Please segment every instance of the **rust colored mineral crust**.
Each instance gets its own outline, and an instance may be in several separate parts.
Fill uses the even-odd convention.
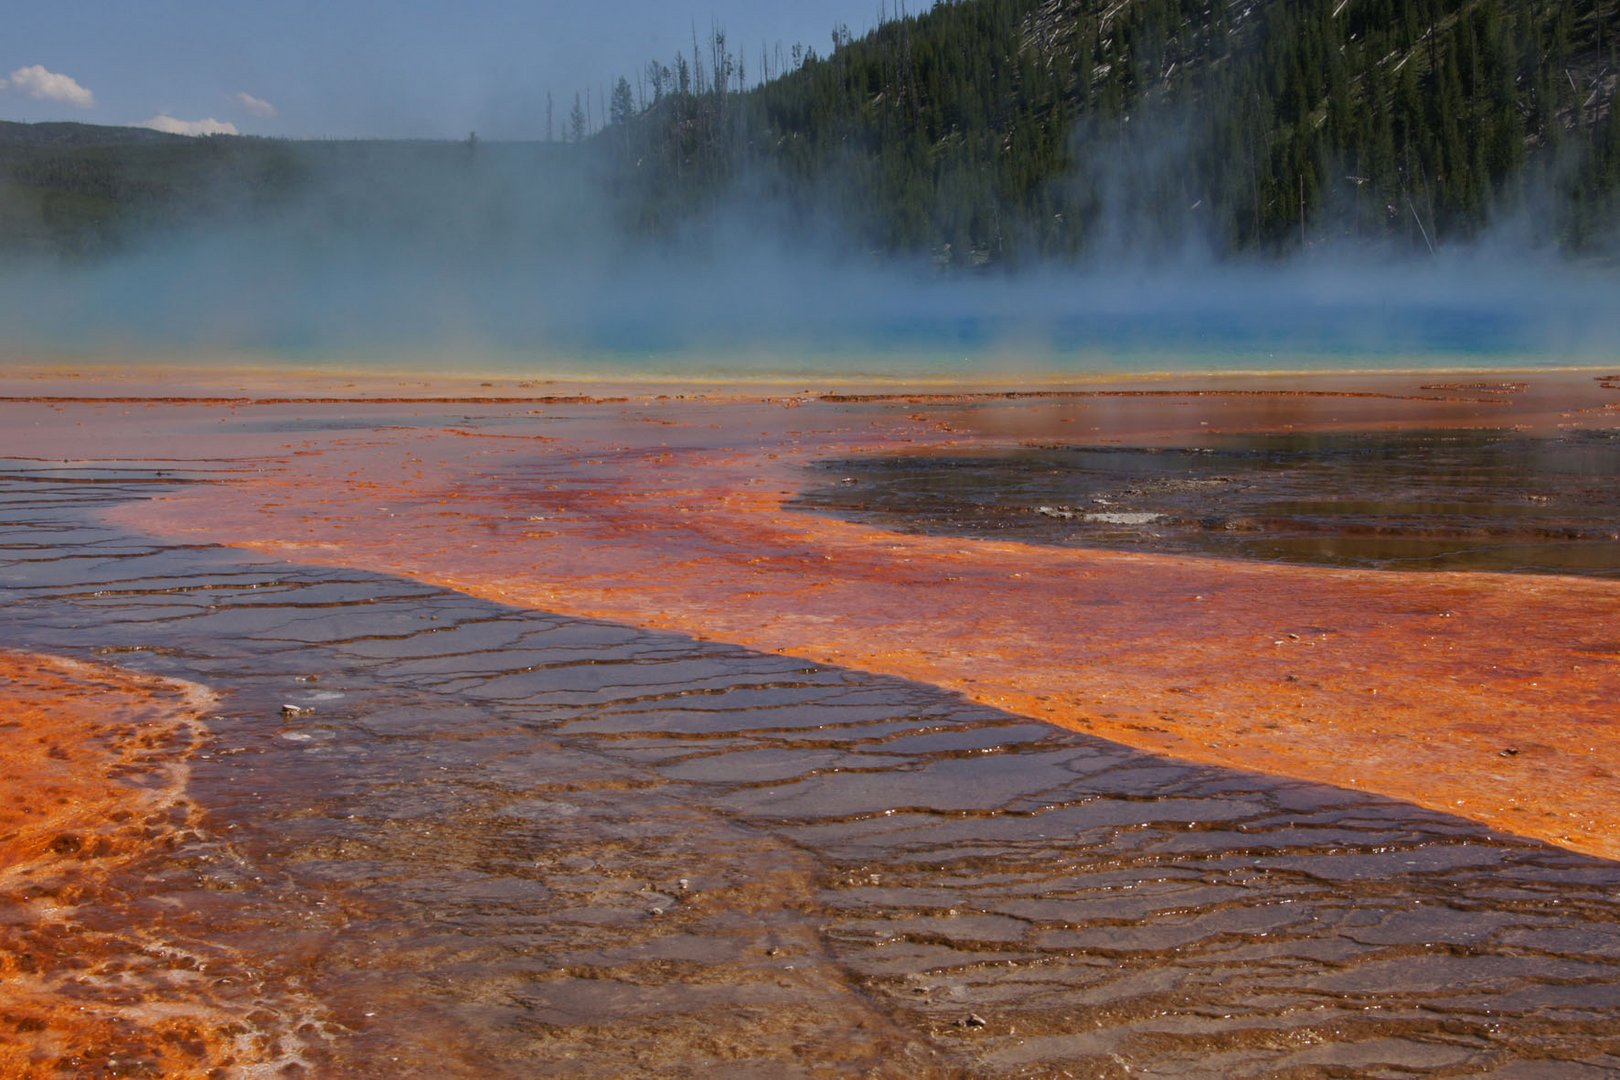
[[[205,1076],[218,1066],[242,1061],[230,1045],[246,1027],[203,1002],[203,995],[186,984],[203,979],[196,960],[164,954],[159,935],[130,911],[123,879],[133,865],[171,848],[190,828],[193,812],[185,798],[186,759],[211,696],[200,687],[125,672],[108,666],[0,650],[0,724],[7,730],[0,754],[8,781],[0,805],[0,901],[9,913],[0,928],[0,1074],[7,1077],[117,1075]]]
[[[1015,410],[1055,408],[1048,402],[942,404],[927,416],[900,402],[749,401],[661,402],[561,407],[533,417],[505,416],[494,437],[469,438],[464,416],[444,419],[460,433],[394,429],[287,443],[277,469],[122,514],[139,527],[260,549],[288,559],[358,566],[410,576],[507,603],[670,630],[948,686],[980,702],[1178,758],[1376,791],[1588,853],[1620,858],[1620,736],[1612,720],[1620,692],[1620,589],[1614,581],[1547,576],[1353,571],[907,535],[785,509],[811,460],[880,451],[981,448],[1069,430],[1097,439],[1172,439],[1205,430],[1554,425],[1578,411],[1579,395],[1532,417],[1530,405],[1355,393],[1345,397],[1069,401],[1038,417]]]

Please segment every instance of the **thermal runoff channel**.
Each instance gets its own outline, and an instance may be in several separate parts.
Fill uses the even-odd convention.
[[[1147,1070],[1221,1055],[1236,1076],[1357,1057],[1464,1068],[1604,1059],[1614,966],[1614,546],[1571,492],[1603,486],[1614,433],[1614,381],[1581,372],[1476,382],[1419,375],[1164,379],[1059,390],[580,386],[334,376],[101,373],[13,379],[0,409],[28,442],[8,454],[5,632],[24,702],[14,718],[51,768],[105,792],[94,820],[41,820],[17,885],[62,948],[27,945],[30,1002],[7,1046],[19,1061],[161,1061],[174,1071],[282,1066],[352,1074],[380,1055],[440,1075],[528,1075],[537,1059],[596,1076],[714,1061],[947,1075],[1128,1060]],[[90,746],[65,734],[88,679],[105,705],[127,694],[146,735],[111,725]],[[1400,479],[1405,459],[1432,452],[1459,477],[1447,507]],[[1218,485],[1245,490],[1218,522],[1206,505]],[[1289,1043],[1305,1009],[1323,1038]],[[1252,545],[1188,550],[1202,533]],[[140,844],[106,842],[141,822]]]

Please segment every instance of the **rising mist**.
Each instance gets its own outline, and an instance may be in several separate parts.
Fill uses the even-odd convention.
[[[780,198],[759,178],[739,179],[702,211],[655,235],[634,228],[602,158],[582,148],[542,145],[316,144],[294,191],[274,198],[218,198],[189,218],[133,229],[110,249],[76,257],[11,254],[0,272],[1,342],[9,352],[196,357],[234,353],[315,363],[449,364],[462,369],[570,373],[593,370],[910,372],[1041,371],[1609,363],[1619,329],[1612,264],[1592,257],[1573,262],[1542,241],[1527,213],[1502,220],[1475,240],[1417,254],[1350,240],[1322,240],[1285,257],[1218,250],[1194,207],[1145,197],[1185,173],[1185,150],[1172,132],[1098,155],[1120,165],[1104,184],[1097,242],[1077,257],[966,269],[946,265],[936,251],[910,255],[869,250],[847,220]],[[1333,234],[1317,219],[1313,236]]]

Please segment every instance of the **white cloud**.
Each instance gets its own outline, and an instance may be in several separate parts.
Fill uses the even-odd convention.
[[[244,91],[235,94],[235,101],[243,107],[247,112],[256,117],[269,118],[276,116],[277,110],[270,102],[254,96]]]
[[[137,125],[166,133],[191,136],[214,135],[238,135],[239,131],[233,123],[220,121],[211,117],[193,121],[182,120],[165,114],[159,114]]]
[[[11,73],[8,79],[0,79],[0,90],[9,89],[35,99],[69,104],[81,108],[91,108],[95,104],[92,92],[67,75],[49,71],[40,64],[17,69]]]

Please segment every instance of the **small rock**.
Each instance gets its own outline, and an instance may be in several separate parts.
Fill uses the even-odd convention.
[[[290,704],[283,704],[280,709],[281,716],[284,718],[292,718],[311,713],[315,711],[312,707],[304,706],[298,706]]]
[[[1499,756],[1508,757],[1517,756],[1520,752],[1518,748],[1514,747],[1507,747],[1500,751]]]
[[[971,1013],[957,1022],[957,1026],[964,1028],[973,1029],[986,1027],[988,1022],[977,1014]]]

